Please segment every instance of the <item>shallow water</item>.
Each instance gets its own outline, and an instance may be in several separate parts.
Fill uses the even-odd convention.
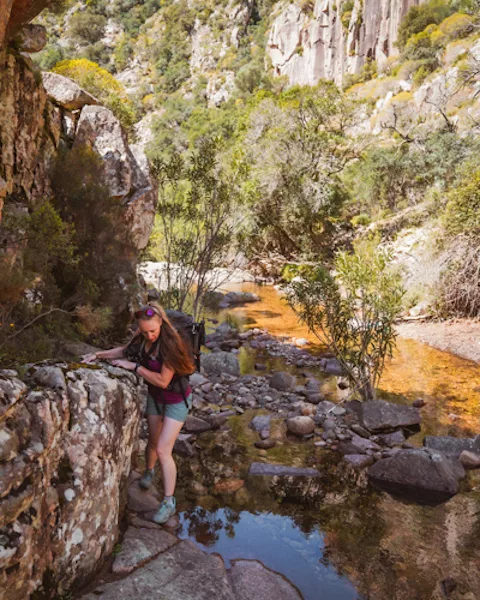
[[[450,599],[480,600],[480,476],[472,475],[465,491],[444,504],[434,507],[405,503],[370,488],[364,475],[349,470],[336,454],[313,447],[313,441],[292,440],[286,435],[283,420],[272,421],[272,435],[279,444],[269,451],[259,451],[252,445],[258,436],[247,426],[256,411],[228,420],[232,432],[203,434],[199,439],[202,449],[198,458],[180,461],[179,470],[181,480],[177,495],[182,527],[180,536],[194,540],[207,551],[220,553],[228,567],[235,558],[256,559],[288,578],[307,600],[440,600],[446,597],[442,589],[442,581],[452,576],[457,586]],[[429,402],[422,412],[424,422],[421,433],[410,439],[419,444],[425,434],[469,435],[480,431],[480,366],[413,341],[399,339],[394,357],[388,364],[380,386],[379,397],[406,404],[421,396]],[[223,311],[218,318],[234,319],[242,329],[253,327],[267,328],[272,334],[311,340],[313,352],[321,351],[314,337],[302,326],[274,288],[243,284],[228,287],[258,293],[261,302]],[[247,469],[253,460],[318,468],[322,475],[319,479],[297,479],[250,476]],[[194,479],[211,488],[219,478],[244,481],[244,485],[235,493],[211,494],[198,498],[191,497],[181,483]],[[240,355],[242,372],[254,372],[253,365],[260,360],[271,370],[299,371],[278,358],[243,349]],[[339,393],[335,378],[316,373],[321,380],[324,394],[335,401]]]

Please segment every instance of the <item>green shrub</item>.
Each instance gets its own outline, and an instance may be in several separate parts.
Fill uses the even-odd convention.
[[[427,2],[410,8],[401,22],[398,30],[397,41],[397,45],[401,51],[404,49],[410,37],[423,31],[429,24],[438,24],[454,12],[454,8],[449,3],[444,0],[430,0]]]
[[[351,224],[355,227],[363,226],[367,226],[371,223],[371,219],[369,215],[365,213],[361,213],[359,214],[354,216],[351,220]]]
[[[453,236],[464,233],[480,236],[480,170],[474,162],[465,166],[457,184],[449,192],[445,215],[445,228],[448,235]]]
[[[107,20],[103,15],[95,14],[86,11],[84,12],[76,12],[70,17],[69,24],[69,33],[72,37],[85,43],[94,43],[99,41],[103,36],[107,21]]]

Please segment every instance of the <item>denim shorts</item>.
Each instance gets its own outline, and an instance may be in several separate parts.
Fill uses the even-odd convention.
[[[171,418],[172,419],[181,422],[185,421],[189,411],[192,407],[192,393],[186,399],[188,405],[188,409],[184,401],[174,404],[163,404],[156,402],[154,398],[149,395],[147,397],[146,415],[152,415]]]

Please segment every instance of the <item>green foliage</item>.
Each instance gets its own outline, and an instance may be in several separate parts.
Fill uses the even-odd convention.
[[[219,285],[208,276],[213,268],[225,265],[230,250],[235,226],[235,208],[238,197],[237,186],[232,174],[221,168],[218,162],[218,143],[210,139],[202,139],[195,150],[186,160],[177,152],[173,152],[168,160],[158,157],[153,157],[153,169],[159,183],[158,224],[159,232],[157,248],[149,249],[157,253],[155,258],[166,261],[165,286],[162,302],[166,307],[182,310],[192,298],[192,311],[195,316],[201,311],[204,295]]]
[[[466,164],[463,169],[456,185],[453,187],[448,195],[448,201],[445,214],[445,230],[449,236],[454,236],[462,233],[466,233],[480,237],[480,170],[475,162]]]
[[[376,61],[370,60],[372,59],[367,59],[360,72],[356,75],[352,74],[347,74],[344,79],[344,89],[347,89],[352,86],[360,83],[364,83],[376,77],[378,73]]]
[[[410,37],[424,31],[427,26],[431,24],[439,24],[446,18],[452,14],[455,10],[452,5],[444,0],[431,0],[417,6],[412,6],[401,21],[398,31],[397,44],[400,50],[404,49]]]
[[[357,244],[354,255],[342,251],[336,255],[334,276],[320,264],[301,280],[293,281],[286,289],[288,302],[313,333],[332,351],[340,362],[354,388],[365,399],[375,398],[375,389],[381,377],[386,358],[392,355],[396,336],[394,324],[401,311],[404,292],[399,274],[391,270],[391,254],[377,247],[378,240]]]
[[[454,181],[456,170],[460,164],[476,151],[477,143],[473,136],[461,138],[457,134],[446,131],[439,131],[431,134],[424,140],[423,147],[410,144],[403,144],[385,147],[373,147],[363,154],[361,160],[349,166],[344,177],[344,181],[355,203],[354,210],[360,209],[374,215],[384,210],[395,211],[421,202],[430,186],[448,187]]]
[[[38,55],[35,59],[36,62],[42,70],[47,71],[51,70],[54,66],[54,65],[63,60],[65,55],[63,48],[59,45],[54,43],[46,46]]]
[[[55,66],[53,71],[70,78],[77,82],[80,86],[96,97],[115,114],[124,127],[129,131],[135,121],[135,111],[132,103],[127,96],[123,87],[110,73],[95,63],[86,59],[64,60]]]
[[[246,239],[250,254],[276,251],[287,257],[331,256],[332,243],[345,193],[338,176],[348,161],[355,156],[355,145],[346,134],[346,128],[354,122],[354,103],[345,97],[333,83],[323,81],[314,87],[295,87],[278,95],[260,93],[253,99],[245,120],[244,131],[237,141],[237,152],[249,174],[248,199],[251,210],[249,215],[250,231]]]
[[[359,214],[354,216],[351,220],[351,224],[355,227],[363,226],[367,226],[371,223],[371,219],[369,215],[365,213],[361,213]]]
[[[136,36],[140,29],[147,19],[156,13],[165,3],[160,0],[115,0],[111,9],[117,21],[122,25],[129,36]]]
[[[63,293],[76,298],[76,304],[82,304],[106,302],[117,294],[120,299],[124,293],[118,277],[119,273],[127,274],[130,272],[131,246],[126,230],[119,226],[122,208],[119,199],[111,198],[104,183],[104,165],[100,158],[86,146],[76,145],[73,149],[60,154],[52,174],[52,188],[54,192],[56,204],[63,220],[72,224],[76,231],[75,240],[78,249],[75,264],[62,269]]]
[[[133,48],[132,42],[128,37],[124,35],[120,39],[116,45],[114,52],[114,56],[115,66],[118,72],[125,69],[129,61],[133,56],[134,49]]]
[[[193,28],[195,20],[195,13],[188,5],[187,0],[181,0],[177,2],[173,2],[163,8],[164,30],[163,34],[153,49],[156,71],[159,78],[158,85],[158,90],[165,93],[174,93],[190,75],[190,67],[189,62],[191,51],[191,45],[189,35]]]
[[[83,43],[94,43],[99,41],[103,36],[107,21],[107,20],[103,15],[95,14],[86,11],[84,12],[77,12],[72,15],[69,20],[69,33],[71,37],[80,41]]]

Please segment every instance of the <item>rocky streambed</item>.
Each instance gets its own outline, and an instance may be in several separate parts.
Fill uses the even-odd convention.
[[[126,531],[110,570],[95,581],[85,598],[113,598],[134,590],[145,595],[163,588],[173,598],[321,598],[393,600],[409,598],[459,598],[473,600],[480,586],[478,563],[480,552],[477,536],[480,525],[480,481],[476,469],[480,463],[480,437],[420,436],[425,400],[419,399],[411,403],[341,401],[346,393],[340,367],[333,358],[309,352],[305,341],[281,339],[258,327],[242,332],[223,322],[208,338],[209,353],[203,357],[202,372],[192,376],[194,408],[175,447],[179,463],[178,514],[163,529],[148,521],[161,495],[138,489],[135,472],[130,483]],[[250,373],[242,374],[240,366],[247,356]],[[272,361],[286,370],[271,372]],[[191,574],[185,565],[195,565]]]

